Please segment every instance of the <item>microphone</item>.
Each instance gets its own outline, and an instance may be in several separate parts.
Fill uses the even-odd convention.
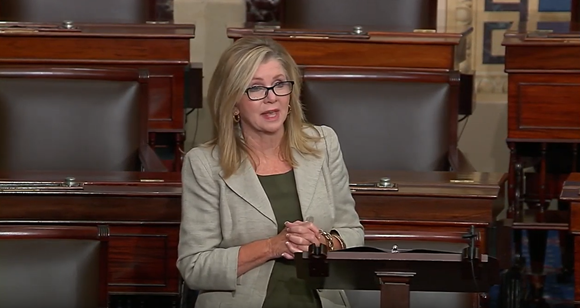
[[[475,270],[475,259],[480,259],[478,258],[479,252],[476,246],[475,241],[477,237],[477,233],[476,233],[474,225],[471,225],[469,230],[467,234],[462,235],[462,238],[469,239],[468,247],[464,248],[462,253],[463,259],[468,259],[471,268],[471,272],[474,285],[476,292],[480,292],[479,286],[477,281],[478,277]]]

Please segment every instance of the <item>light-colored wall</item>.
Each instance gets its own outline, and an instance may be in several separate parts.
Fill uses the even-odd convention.
[[[203,63],[203,70],[204,106],[206,106],[205,99],[209,82],[222,52],[231,44],[231,40],[226,37],[226,27],[242,27],[246,18],[246,7],[245,0],[174,0],[174,23],[192,23],[196,25],[196,36],[191,43],[191,62]],[[186,139],[185,146],[186,150],[198,145],[210,139],[212,126],[208,108],[203,108],[193,112],[188,116],[186,126]]]
[[[488,172],[508,172],[509,153],[505,141],[507,134],[507,97],[506,76],[503,72],[503,64],[484,64],[483,58],[485,37],[484,32],[484,24],[489,17],[490,13],[484,11],[484,0],[445,0],[446,26],[448,31],[470,27],[474,28],[468,39],[467,50],[468,59],[462,64],[461,69],[467,72],[475,71],[476,104],[475,113],[459,124],[459,147],[473,165],[477,171]],[[519,16],[510,13],[500,12],[494,12],[490,15],[495,19],[510,21],[517,21]],[[495,31],[493,38],[495,39],[492,52],[503,54],[501,47],[501,39],[504,31]]]
[[[460,137],[459,146],[477,170],[484,172],[507,172],[509,155],[505,141],[507,134],[507,78],[502,64],[492,64],[484,60],[485,41],[492,42],[487,48],[487,56],[501,56],[505,53],[501,43],[504,31],[500,29],[485,33],[484,24],[500,26],[508,22],[518,21],[520,12],[507,10],[485,11],[485,0],[439,0],[438,29],[452,29],[470,26],[474,28],[468,44],[468,60],[462,64],[462,70],[476,70],[477,105],[474,114],[459,125]],[[204,80],[204,98],[208,83],[221,53],[231,42],[225,35],[227,26],[241,26],[245,20],[245,0],[174,0],[175,23],[196,23],[196,37],[192,42],[192,62],[203,62]],[[186,150],[211,138],[211,123],[207,107],[191,114],[188,118],[187,128]],[[527,0],[530,19],[552,20],[567,20],[569,13],[537,13],[538,0]],[[499,1],[491,1],[499,3],[519,3],[519,0]]]

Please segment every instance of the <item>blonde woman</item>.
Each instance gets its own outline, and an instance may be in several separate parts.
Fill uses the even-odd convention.
[[[215,139],[205,145],[193,149],[186,154],[182,172],[183,187],[182,216],[177,265],[189,288],[200,291],[195,308],[345,307],[349,304],[343,292],[332,290],[313,291],[297,276],[293,261],[293,253],[307,250],[310,244],[325,244],[334,250],[363,245],[363,232],[348,185],[349,181],[337,136],[331,128],[314,126],[306,122],[300,101],[301,78],[299,69],[287,51],[279,44],[268,38],[249,37],[238,40],[222,55],[209,86],[208,101],[215,127]]]

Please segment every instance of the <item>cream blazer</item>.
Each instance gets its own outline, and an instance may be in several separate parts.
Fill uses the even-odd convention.
[[[183,194],[182,199],[182,211],[177,266],[187,285],[192,289],[200,291],[195,308],[260,308],[264,301],[274,261],[270,261],[237,277],[238,253],[240,246],[250,242],[275,236],[277,232],[277,223],[269,201],[250,162],[246,159],[235,174],[225,180],[218,161],[217,150],[207,147],[198,147],[191,150],[185,155],[182,173]],[[364,242],[364,231],[355,208],[355,203],[349,188],[349,179],[336,133],[330,127],[307,128],[309,134],[323,136],[315,145],[321,152],[321,157],[303,156],[295,150],[294,157],[298,164],[294,170],[298,194],[303,217],[312,217],[315,225],[325,231],[335,230],[339,233],[348,247],[361,246]],[[345,292],[336,290],[318,290],[324,308],[349,307]]]

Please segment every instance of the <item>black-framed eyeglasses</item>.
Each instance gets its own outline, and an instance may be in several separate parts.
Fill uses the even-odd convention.
[[[255,86],[248,88],[245,92],[250,100],[255,101],[263,99],[267,97],[270,90],[277,96],[286,96],[292,93],[294,81],[283,81],[276,83],[270,87],[262,86]]]

